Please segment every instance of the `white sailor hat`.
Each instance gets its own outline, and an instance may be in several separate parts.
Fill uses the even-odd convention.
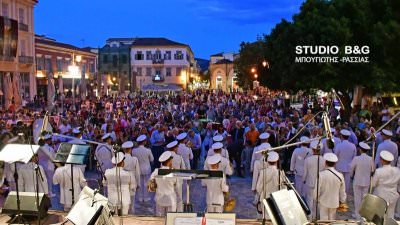
[[[360,149],[361,148],[365,150],[370,150],[371,149],[369,145],[364,142],[359,142]]]
[[[107,133],[103,135],[101,139],[103,140],[107,140],[106,139],[111,137],[110,133]]]
[[[223,140],[223,136],[221,135],[217,135],[213,137],[213,141],[216,142],[222,142]]]
[[[47,134],[43,137],[45,141],[46,140],[53,138],[52,137],[52,135],[51,134]]]
[[[338,157],[333,153],[325,153],[323,157],[326,161],[332,162],[336,162],[338,161]]]
[[[269,152],[268,153],[267,161],[269,162],[275,162],[279,160],[279,154],[277,152],[273,151]]]
[[[259,139],[264,140],[269,138],[270,134],[265,132],[259,135]]]
[[[177,137],[178,142],[179,141],[183,140],[187,137],[187,133],[185,131],[184,133],[180,133]]]
[[[78,128],[74,128],[72,132],[75,134],[77,134],[81,133],[80,128],[81,127],[76,127]]]
[[[222,157],[221,156],[220,154],[214,154],[216,155],[209,156],[207,159],[207,163],[211,165],[212,165],[216,164],[220,162]]]
[[[221,142],[217,142],[212,145],[212,149],[215,150],[223,148],[223,144]]]
[[[170,151],[166,151],[162,153],[158,160],[160,161],[158,162],[162,162],[161,163],[166,161],[172,157],[172,153]]]
[[[393,135],[392,131],[385,129],[383,129],[382,132],[384,135],[392,137]]]
[[[301,142],[309,143],[309,139],[310,140],[307,136],[302,136],[300,139]]]
[[[171,149],[177,146],[178,144],[178,142],[177,141],[173,141],[169,143],[166,147],[167,149]]]
[[[310,143],[310,147],[313,149],[317,149],[319,146],[320,150],[323,146],[322,143],[317,140],[315,140]]]
[[[126,149],[134,147],[133,146],[133,142],[131,141],[127,141],[122,144],[122,148]]]
[[[141,142],[146,140],[146,135],[140,135],[136,140],[137,142]]]
[[[113,156],[112,161],[113,164],[118,164],[124,160],[124,153],[120,152],[118,152],[116,156],[118,157],[115,157],[115,155]]]
[[[394,158],[393,154],[386,150],[384,150],[380,152],[380,157],[384,160],[390,162],[394,160]]]
[[[346,136],[350,136],[351,135],[350,131],[346,130],[347,129],[343,129],[340,131],[341,135]]]

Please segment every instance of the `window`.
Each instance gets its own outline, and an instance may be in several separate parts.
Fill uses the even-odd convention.
[[[181,67],[177,67],[176,70],[176,76],[180,76],[181,74],[182,68]]]
[[[158,49],[155,53],[153,60],[154,59],[158,60],[161,59],[161,51],[159,50]]]
[[[166,76],[171,76],[171,69],[172,68],[168,67],[166,69]]]
[[[85,74],[86,73],[87,65],[86,63],[82,65],[82,72],[81,70],[82,74]]]
[[[142,76],[142,69],[143,68],[139,67],[135,70],[137,71],[137,76]]]
[[[25,19],[25,10],[23,8],[19,8],[19,23],[26,24]]]
[[[164,55],[164,59],[167,60],[171,60],[171,51],[166,51],[166,53]]]
[[[178,60],[182,60],[183,59],[183,55],[182,51],[176,51],[176,53],[174,57],[174,59]]]
[[[62,72],[62,60],[61,59],[57,59],[56,62],[57,66],[57,70],[58,72]]]
[[[126,55],[122,55],[121,60],[122,63],[125,64],[127,63],[127,56]]]
[[[36,60],[37,70],[43,70],[44,68],[44,58],[42,57],[36,57]]]
[[[118,65],[118,59],[117,55],[113,55],[112,61],[113,67],[117,67]]]
[[[146,51],[146,60],[152,60],[152,58],[151,51]]]
[[[216,85],[217,89],[222,89],[222,78],[220,74],[220,73],[219,71],[216,79]]]
[[[108,55],[103,55],[103,63],[108,63]]]
[[[144,58],[142,51],[137,51],[136,56],[135,54],[135,59],[138,60],[143,60]]]
[[[9,6],[8,4],[3,2],[2,5],[2,16],[7,17],[9,17]]]
[[[95,66],[93,62],[91,62],[90,65],[90,73],[94,73],[95,71]]]
[[[46,66],[45,70],[48,72],[52,72],[53,71],[52,66],[51,58],[46,58],[45,61],[45,66]]]
[[[153,68],[150,67],[146,68],[146,76],[151,76],[152,69]]]
[[[22,56],[26,56],[26,41],[24,40],[20,40],[20,55]]]

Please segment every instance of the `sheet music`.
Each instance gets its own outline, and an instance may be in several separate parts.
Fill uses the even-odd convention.
[[[202,219],[201,217],[194,217],[192,218],[176,218],[174,222],[174,225],[201,225]]]
[[[235,222],[233,220],[227,219],[213,219],[207,218],[206,220],[206,224],[209,225],[235,225]]]

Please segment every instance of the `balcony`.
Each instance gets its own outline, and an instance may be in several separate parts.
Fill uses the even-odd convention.
[[[19,24],[18,26],[19,30],[28,32],[29,30],[29,26],[28,25],[23,23],[19,23]]]
[[[163,82],[164,80],[164,76],[156,74],[157,75],[153,75],[152,77],[152,81],[155,82]]]
[[[3,55],[4,56],[0,56],[0,61],[4,61],[13,62],[15,58],[15,57]]]
[[[164,59],[153,59],[152,62],[154,64],[164,64]]]
[[[29,64],[29,65],[33,64],[34,60],[32,56],[19,56],[18,59],[19,63],[24,64]]]

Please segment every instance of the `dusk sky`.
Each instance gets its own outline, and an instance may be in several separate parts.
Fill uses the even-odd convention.
[[[255,41],[257,36],[267,33],[283,18],[291,20],[293,14],[298,12],[303,0],[116,0],[112,1],[100,0],[42,0],[35,6],[35,33],[48,36],[54,38],[58,41],[75,45],[79,47],[87,46],[96,47],[103,47],[106,39],[112,37],[164,37],[172,40],[190,45],[196,57],[208,59],[210,55],[220,52],[238,52],[241,41],[250,42]]]

